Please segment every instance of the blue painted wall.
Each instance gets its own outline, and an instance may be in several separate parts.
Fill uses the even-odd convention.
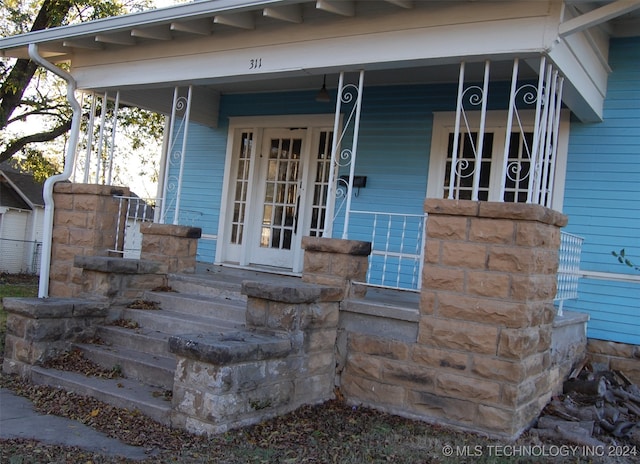
[[[585,237],[581,267],[585,270],[626,274],[640,276],[640,272],[618,263],[610,252],[625,248],[628,257],[640,264],[640,38],[612,40],[610,51],[610,63],[613,71],[609,78],[608,89],[604,110],[604,122],[595,124],[572,123],[569,145],[564,211],[569,217],[569,224],[565,230]],[[565,308],[589,312],[591,319],[587,327],[589,337],[640,345],[640,283],[625,283],[583,278],[579,286],[579,300],[566,302]]]
[[[367,176],[367,184],[352,201],[352,209],[422,214],[428,170],[432,112],[454,110],[456,85],[431,86],[365,87],[361,121],[356,174]],[[315,101],[315,92],[298,92],[294,93],[273,93],[246,95],[228,95],[221,98],[219,126],[214,129],[194,124],[190,125],[180,209],[188,211],[180,223],[199,225],[205,234],[217,234],[229,118],[241,116],[301,114],[324,114],[334,112],[334,103],[319,103]],[[216,242],[200,240],[198,259],[205,262],[213,262]],[[350,239],[369,239],[368,230],[355,216],[352,221],[354,231]],[[342,235],[342,222],[339,218],[333,236]]]

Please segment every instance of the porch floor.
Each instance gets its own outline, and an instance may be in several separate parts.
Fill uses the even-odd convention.
[[[242,268],[231,266],[217,265],[199,262],[196,266],[196,273],[191,275],[195,278],[214,281],[222,281],[232,285],[241,285],[245,280],[275,282],[287,282],[291,285],[301,282],[301,278],[295,275],[279,273],[276,269]],[[416,292],[374,287],[367,287],[366,296],[357,299],[363,303],[369,303],[379,306],[398,307],[410,311],[418,311],[419,307],[420,295]]]

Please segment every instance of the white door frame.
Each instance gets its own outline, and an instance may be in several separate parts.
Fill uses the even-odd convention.
[[[229,243],[231,232],[231,221],[233,217],[233,204],[234,197],[236,158],[234,158],[239,148],[240,138],[243,132],[253,132],[253,143],[249,176],[247,198],[255,199],[255,188],[257,181],[257,169],[256,156],[262,145],[262,138],[265,129],[292,128],[307,128],[307,144],[312,144],[315,140],[314,129],[333,128],[335,115],[331,114],[234,117],[230,118],[228,132],[223,188],[221,200],[215,263],[234,262],[241,266],[249,266],[251,245],[247,240],[255,235],[256,219],[261,213],[250,208],[255,207],[254,202],[250,203],[245,215],[246,228],[241,245],[233,245]],[[292,272],[301,272],[303,259],[301,247],[295,246]],[[299,226],[303,227],[309,222],[302,211],[299,218]],[[303,183],[307,183],[308,168],[303,174]]]

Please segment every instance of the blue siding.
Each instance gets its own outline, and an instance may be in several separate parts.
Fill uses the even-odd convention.
[[[352,201],[352,209],[422,214],[426,187],[433,111],[452,111],[455,107],[455,85],[430,86],[365,87],[361,121],[356,174],[368,176],[367,185]],[[181,210],[196,211],[194,225],[203,227],[203,233],[217,234],[229,118],[240,116],[333,113],[333,103],[319,103],[314,100],[315,92],[297,92],[242,95],[226,95],[221,97],[219,127],[214,129],[194,124],[190,125],[181,204]],[[215,255],[215,244],[200,240],[198,259],[205,262],[212,262]],[[369,233],[361,232],[364,228],[358,225],[358,219],[354,218],[352,239],[370,239]],[[334,236],[342,236],[342,222],[338,219]]]
[[[608,92],[604,109],[604,122],[596,124],[583,124],[574,122],[571,127],[565,196],[564,211],[569,217],[568,231],[585,237],[581,267],[585,270],[640,275],[637,271],[618,263],[611,253],[624,247],[629,258],[640,264],[640,38],[614,40],[611,44],[610,60],[613,71],[609,79]],[[587,328],[590,337],[640,345],[640,283],[623,283],[600,280],[584,279],[579,285],[579,300],[565,303],[566,308],[589,312],[591,319]]]
[[[184,166],[179,223],[183,225],[190,225],[201,227],[203,234],[217,234],[226,150],[226,133],[223,138],[215,130],[192,122],[189,127],[189,133]],[[215,242],[208,240],[199,240],[197,259],[201,261],[212,262],[215,254]],[[167,223],[173,220],[174,210],[172,206],[167,213]],[[169,204],[175,205],[175,194],[167,194]],[[171,174],[177,176],[178,166],[172,168]],[[181,133],[175,137],[181,142]]]

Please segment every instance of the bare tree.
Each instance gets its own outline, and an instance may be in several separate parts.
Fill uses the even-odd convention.
[[[58,79],[29,59],[1,59],[0,67],[0,163],[18,154],[28,161],[27,165],[46,177],[60,167],[46,159],[38,144],[55,140],[66,135],[71,126],[71,111],[64,96],[64,89]],[[150,7],[152,0],[130,0],[123,2],[116,0],[4,0],[0,6],[0,35],[5,36],[44,29],[146,9]],[[160,124],[157,119],[145,112],[132,110],[126,116],[128,124],[146,124],[145,130],[141,131],[142,135],[158,136]],[[33,133],[25,134],[7,130],[12,124],[38,117],[39,123]]]

